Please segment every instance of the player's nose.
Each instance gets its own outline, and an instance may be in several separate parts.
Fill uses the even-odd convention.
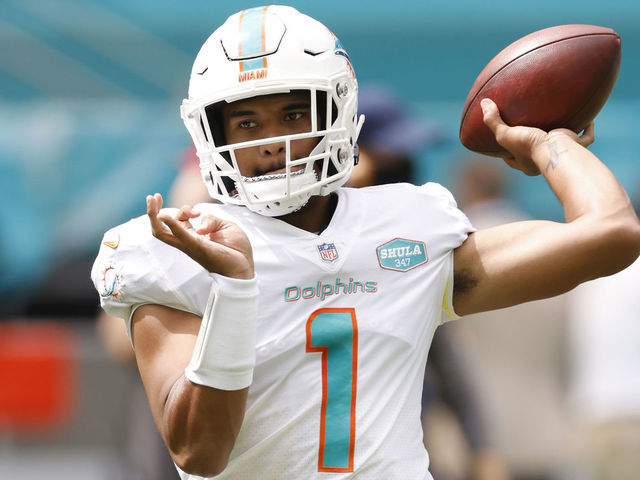
[[[284,155],[286,146],[285,141],[280,142],[276,142],[267,144],[259,146],[260,154],[264,156],[273,156]]]

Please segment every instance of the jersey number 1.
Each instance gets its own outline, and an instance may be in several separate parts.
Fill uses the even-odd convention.
[[[354,467],[355,421],[355,407],[357,383],[357,356],[358,334],[355,312],[354,308],[323,308],[312,313],[306,323],[306,352],[322,352],[322,395],[318,468],[319,472],[352,472]]]

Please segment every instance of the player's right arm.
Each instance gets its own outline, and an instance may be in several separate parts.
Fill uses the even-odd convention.
[[[453,301],[457,313],[463,315],[500,308],[561,294],[586,281],[615,273],[632,263],[640,252],[640,224],[625,190],[607,167],[585,147],[593,141],[593,125],[586,129],[582,137],[568,130],[560,129],[547,133],[535,128],[506,125],[501,119],[496,104],[490,101],[483,102],[484,121],[494,133],[498,142],[513,154],[505,160],[508,165],[530,175],[542,174],[562,204],[566,222],[536,221],[516,222],[477,232],[471,235],[454,253],[455,280]]]
[[[192,361],[203,319],[194,314],[161,305],[147,304],[136,309],[132,318],[132,337],[138,366],[149,400],[154,419],[174,461],[185,472],[206,477],[217,475],[225,468],[243,420],[248,388],[224,389],[195,383],[187,378],[185,371]],[[184,206],[175,217],[160,211],[163,199],[157,194],[147,197],[147,210],[153,235],[164,242],[186,253],[209,271],[234,279],[251,279],[254,275],[251,247],[246,236],[236,225],[211,216],[203,218],[198,229],[194,229],[189,220],[200,215]]]
[[[232,391],[218,389],[194,383],[187,379],[184,372],[190,361],[202,319],[194,314],[159,305],[143,305],[135,311],[132,320],[132,336],[137,364],[145,387],[154,419],[174,462],[185,472],[207,477],[218,474],[225,468],[243,419],[248,388]]]

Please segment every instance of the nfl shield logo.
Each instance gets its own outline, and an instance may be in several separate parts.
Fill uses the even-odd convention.
[[[318,250],[323,261],[331,262],[335,261],[338,257],[338,253],[334,243],[324,243],[317,246]]]

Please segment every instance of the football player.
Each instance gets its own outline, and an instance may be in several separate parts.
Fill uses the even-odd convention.
[[[204,181],[212,197],[223,203],[163,209],[160,194],[147,197],[147,214],[107,232],[91,275],[107,312],[125,319],[154,418],[183,480],[214,476],[221,479],[430,479],[428,454],[423,447],[420,414],[422,380],[430,342],[437,325],[462,315],[564,293],[580,282],[620,270],[637,258],[640,243],[640,227],[624,190],[608,169],[584,147],[594,140],[592,125],[580,136],[566,130],[546,131],[505,125],[491,100],[483,101],[484,118],[499,143],[512,154],[506,163],[528,174],[543,174],[564,207],[567,222],[529,221],[476,232],[443,187],[432,183],[419,186],[400,184],[360,189],[343,188],[357,160],[357,135],[363,120],[357,116],[357,82],[349,57],[334,34],[323,25],[287,6],[270,6],[244,10],[230,17],[204,44],[193,65],[188,96],[180,111],[196,146]]]

